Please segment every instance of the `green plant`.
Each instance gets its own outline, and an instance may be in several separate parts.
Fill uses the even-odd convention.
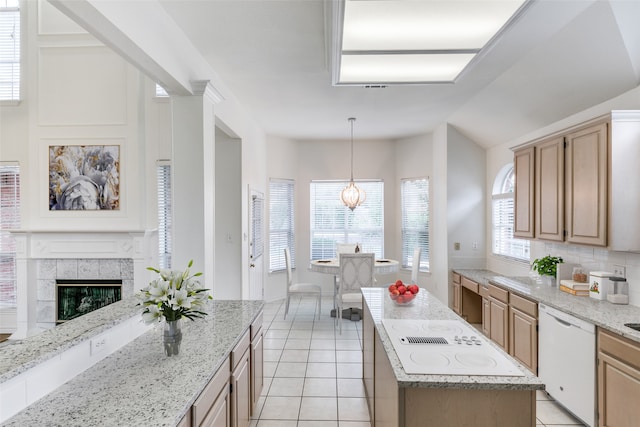
[[[561,257],[553,257],[549,255],[542,258],[534,260],[532,264],[532,269],[541,275],[556,277],[557,268],[557,264],[565,262]]]

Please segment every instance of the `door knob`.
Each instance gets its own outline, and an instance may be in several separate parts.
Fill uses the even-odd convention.
[[[255,267],[255,264],[251,263],[250,266],[251,268]]]

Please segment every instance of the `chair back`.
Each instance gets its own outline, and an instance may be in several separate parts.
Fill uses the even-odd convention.
[[[420,264],[421,252],[421,248],[417,247],[414,250],[412,265],[411,284],[417,284],[418,272],[419,272]]]
[[[292,270],[290,258],[290,252],[289,248],[285,248],[284,251],[287,275],[286,274],[287,282],[286,286],[287,294],[289,293],[289,289],[292,284],[293,280],[292,274]]]
[[[342,253],[355,253],[355,251],[357,244],[355,243],[336,243],[336,252],[338,255]]]
[[[339,269],[340,273],[340,279],[339,292],[341,295],[351,293],[359,293],[360,288],[373,286],[374,277],[374,272],[375,254],[371,253],[343,253],[339,255],[340,265]]]

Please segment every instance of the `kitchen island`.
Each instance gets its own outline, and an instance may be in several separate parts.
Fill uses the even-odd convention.
[[[372,424],[376,426],[476,426],[485,425],[510,427],[535,425],[536,403],[535,391],[544,389],[543,383],[534,375],[500,350],[502,354],[514,368],[518,370],[518,375],[481,375],[409,374],[405,371],[392,341],[383,324],[383,320],[389,319],[460,321],[471,327],[430,293],[423,289],[409,306],[397,306],[388,296],[387,290],[383,288],[362,289],[365,305],[363,312],[363,375]],[[482,344],[493,346],[489,341]]]
[[[203,319],[193,321],[183,320],[183,337],[179,356],[168,357],[163,353],[161,324],[151,329],[78,375],[6,421],[2,426],[106,426],[115,425],[148,426],[174,426],[191,416],[192,407],[203,391],[219,371],[227,371],[226,377],[230,379],[229,360],[233,366],[233,351],[242,342],[249,343],[248,332],[255,327],[260,330],[263,301],[207,301],[205,311],[209,314]],[[120,311],[117,306],[92,316],[99,316],[112,310],[120,317]],[[124,301],[121,305],[127,312],[133,302]],[[57,332],[52,330],[51,334],[43,333],[44,338]],[[45,359],[46,355],[39,355],[37,359]],[[88,333],[84,338],[89,339],[92,335]],[[72,324],[63,329],[71,330]],[[41,336],[33,340],[43,340]],[[21,370],[14,367],[13,372]]]

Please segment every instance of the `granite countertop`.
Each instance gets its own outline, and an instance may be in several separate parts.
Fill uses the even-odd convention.
[[[140,313],[141,308],[135,304],[139,301],[132,297],[114,303],[86,314],[80,318],[63,323],[53,328],[45,330],[23,340],[9,340],[0,347],[0,384],[37,365],[60,354],[78,344],[91,338]]]
[[[640,307],[629,305],[618,305],[585,296],[575,296],[561,291],[556,287],[541,284],[528,277],[507,277],[488,270],[464,269],[453,269],[458,273],[481,284],[491,283],[507,289],[512,292],[559,310],[640,343],[640,332],[623,325],[627,323],[640,323]]]
[[[162,345],[162,328],[160,324],[88,369],[5,422],[3,426],[23,426],[27,425],[50,426],[85,426],[134,425],[175,426],[186,413],[263,307],[263,301],[216,301],[207,301],[205,311],[210,315],[195,321],[183,320],[183,338],[179,355],[175,357],[165,357]]]
[[[387,288],[363,288],[362,292],[373,321],[389,358],[399,387],[475,389],[482,390],[495,390],[499,389],[516,390],[541,390],[545,388],[541,380],[489,340],[486,341],[501,352],[521,370],[524,376],[480,376],[458,375],[424,375],[406,374],[382,323],[382,319],[418,319],[441,320],[463,320],[433,295],[422,287],[411,305],[405,306],[398,306],[389,299]]]

